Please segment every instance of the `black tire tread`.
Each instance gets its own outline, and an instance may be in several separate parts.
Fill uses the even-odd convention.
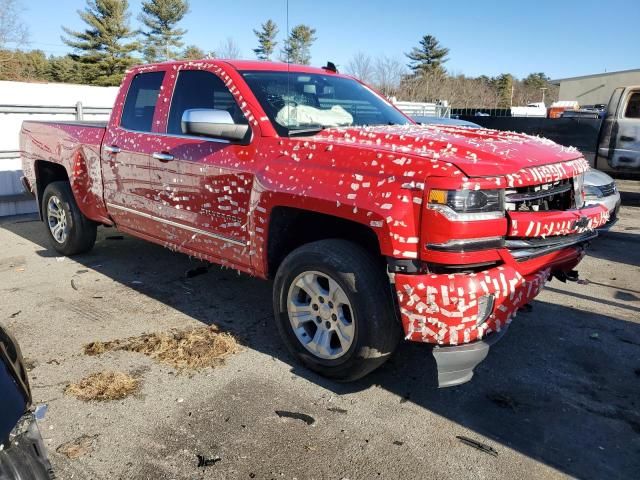
[[[44,191],[42,199],[42,207],[43,216],[50,241],[54,249],[65,256],[70,256],[87,252],[92,249],[95,243],[97,234],[97,224],[83,215],[78,206],[68,181],[56,181],[48,184]],[[58,243],[53,237],[47,224],[47,212],[46,208],[49,197],[54,194],[63,202],[63,207],[67,210],[68,220],[71,224],[67,241],[63,244]]]
[[[343,239],[329,239],[306,244],[291,252],[280,265],[274,281],[274,308],[278,329],[290,353],[309,368],[323,375],[339,381],[353,381],[361,378],[377,368],[389,358],[395,349],[401,337],[401,328],[396,318],[389,280],[381,264],[368,252],[358,245]],[[289,285],[283,285],[292,271],[309,262],[309,259],[321,259],[330,268],[343,268],[345,274],[353,274],[357,288],[356,292],[347,292],[353,295],[352,302],[359,303],[367,315],[360,313],[359,328],[361,332],[356,334],[356,352],[341,366],[330,366],[324,365],[306,351],[297,340],[292,340],[286,309],[283,313],[281,309],[282,296],[286,296]],[[368,326],[362,326],[362,319],[366,315]]]

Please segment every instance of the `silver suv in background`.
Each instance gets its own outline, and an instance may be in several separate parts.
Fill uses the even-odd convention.
[[[621,202],[621,197],[614,179],[606,173],[595,169],[592,169],[585,173],[584,181],[585,205],[602,204],[609,210],[610,218],[609,222],[598,230],[605,231],[609,229],[616,223]]]

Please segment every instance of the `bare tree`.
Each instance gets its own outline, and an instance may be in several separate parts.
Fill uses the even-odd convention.
[[[220,45],[215,52],[215,57],[222,59],[237,59],[241,57],[240,49],[238,45],[235,40],[231,37],[227,37]]]
[[[9,48],[9,44],[13,44],[16,46],[22,46],[28,39],[28,30],[21,17],[21,13],[23,9],[20,0],[0,0],[0,49],[3,50]]]
[[[12,72],[11,64],[14,57],[14,49],[24,45],[28,39],[28,30],[21,17],[22,6],[19,0],[0,0],[0,77],[6,78],[7,73]]]
[[[393,95],[399,88],[401,80],[406,74],[406,69],[402,62],[395,58],[384,56],[376,58],[374,65],[374,83],[383,94],[387,96]]]
[[[366,83],[373,83],[375,74],[374,64],[371,57],[363,52],[358,51],[347,64],[345,68],[347,73]]]

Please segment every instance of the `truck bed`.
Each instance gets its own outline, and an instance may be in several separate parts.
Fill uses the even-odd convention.
[[[23,121],[20,137],[20,151],[24,174],[30,186],[36,186],[34,193],[40,198],[42,192],[37,190],[36,162],[43,161],[61,165],[60,173],[68,177],[76,197],[84,199],[79,206],[83,214],[92,220],[108,222],[108,215],[104,204],[100,156],[102,143],[107,127],[107,122],[77,121],[34,121]]]
[[[26,121],[23,123],[41,123],[50,124],[69,125],[83,127],[89,127],[106,128],[109,122],[105,121],[47,121],[36,120],[32,121]]]

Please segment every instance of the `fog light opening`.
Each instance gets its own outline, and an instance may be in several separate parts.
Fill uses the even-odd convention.
[[[483,324],[489,317],[493,311],[495,299],[493,295],[482,295],[478,300],[478,309],[476,325],[479,326]]]

